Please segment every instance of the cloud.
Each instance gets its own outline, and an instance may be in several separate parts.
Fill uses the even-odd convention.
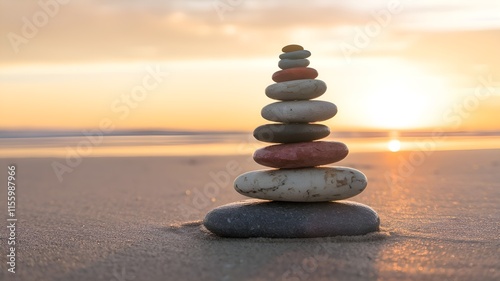
[[[202,1],[155,1],[110,0],[106,1],[82,1],[74,0],[65,5],[61,5],[58,13],[27,42],[19,45],[19,53],[15,54],[7,36],[11,31],[22,36],[23,17],[32,22],[34,14],[42,10],[36,2],[0,0],[10,13],[1,19],[0,32],[6,39],[0,47],[0,64],[123,61],[146,60],[187,60],[255,57],[273,55],[282,45],[291,41],[297,41],[332,56],[343,56],[338,46],[343,42],[351,43],[356,35],[357,29],[361,29],[374,20],[374,13],[387,9],[388,1],[357,1],[353,2],[316,0],[287,2],[242,0],[230,3],[240,3],[224,14],[222,22],[212,4],[226,0]],[[391,16],[391,21],[358,56],[399,56],[422,61],[450,63],[454,65],[465,65],[479,63],[498,63],[500,19],[495,15],[496,1],[481,0],[479,4],[473,5],[465,1],[457,1],[452,4],[446,2],[426,1],[413,2],[401,1],[402,12]]]

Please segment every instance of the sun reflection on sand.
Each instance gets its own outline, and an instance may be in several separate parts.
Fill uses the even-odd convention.
[[[401,142],[399,140],[395,139],[388,141],[388,149],[392,152],[398,152],[401,148]]]

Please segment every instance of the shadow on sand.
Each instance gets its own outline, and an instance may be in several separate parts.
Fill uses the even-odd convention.
[[[278,239],[256,238],[245,239],[231,238],[221,238],[212,234],[202,226],[201,221],[196,221],[163,227],[152,227],[144,230],[143,239],[130,247],[116,252],[90,266],[63,276],[60,280],[86,280],[90,276],[96,277],[95,280],[264,280],[329,280],[333,279],[352,280],[377,280],[378,272],[374,264],[381,249],[391,236],[383,231],[361,236],[297,239]]]

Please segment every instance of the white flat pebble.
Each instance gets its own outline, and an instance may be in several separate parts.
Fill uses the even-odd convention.
[[[362,192],[367,187],[367,178],[363,173],[353,168],[341,167],[316,167],[314,168],[288,169],[283,169],[261,170],[248,172],[241,175],[235,180],[234,185],[235,190],[241,194],[249,197],[280,201],[303,202],[318,202],[325,201],[340,200],[352,197]]]

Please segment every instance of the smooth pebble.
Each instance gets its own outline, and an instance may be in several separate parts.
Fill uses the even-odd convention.
[[[313,68],[305,67],[293,67],[295,68],[290,68],[281,70],[276,72],[272,75],[272,80],[276,82],[283,82],[292,80],[307,79],[313,79],[317,77],[318,76],[318,72]]]
[[[266,124],[258,127],[254,130],[253,135],[256,139],[264,142],[277,143],[291,143],[304,142],[316,140],[321,139],[327,137],[330,133],[329,127],[321,124]]]
[[[306,142],[282,144],[269,146],[256,150],[253,156],[254,161],[265,166],[275,168],[298,168],[311,167],[335,163],[345,158],[349,152],[347,146],[341,142],[333,142],[317,141],[315,142]]]
[[[286,101],[295,100],[307,100],[316,98],[320,96],[325,93],[327,89],[327,85],[323,81],[315,79],[303,79],[299,80],[295,80],[283,82],[275,83],[268,86],[265,90],[265,95],[272,99]]]
[[[288,52],[304,50],[305,49],[301,46],[296,44],[289,44],[291,45],[287,45],[282,48],[282,51],[286,53]]]
[[[276,202],[263,200],[250,199],[217,207],[207,214],[203,223],[206,229],[221,237],[246,238],[254,237],[273,238],[306,238],[340,236],[351,236],[364,235],[379,230],[380,222],[378,214],[371,208],[363,204],[349,201],[310,203]]]
[[[307,67],[310,63],[311,62],[307,59],[297,59],[293,60],[291,59],[283,59],[278,62],[278,64],[279,68],[283,69],[287,69],[297,67]]]
[[[299,51],[295,51],[283,53],[278,57],[281,59],[303,59],[307,58],[311,56],[311,52],[306,50],[297,50]]]
[[[365,175],[356,169],[344,167],[315,167],[313,168],[287,169],[275,169],[251,171],[243,174],[237,177],[234,182],[234,187],[236,191],[245,196],[255,198],[280,201],[303,202],[316,202],[338,200],[346,199],[355,196],[363,191],[367,185],[367,179]]]
[[[322,121],[327,120],[335,116],[337,112],[337,108],[335,104],[323,101],[310,100],[312,101],[289,101],[277,102],[266,105],[261,111],[261,116],[265,119],[271,121],[287,123],[304,123]]]

